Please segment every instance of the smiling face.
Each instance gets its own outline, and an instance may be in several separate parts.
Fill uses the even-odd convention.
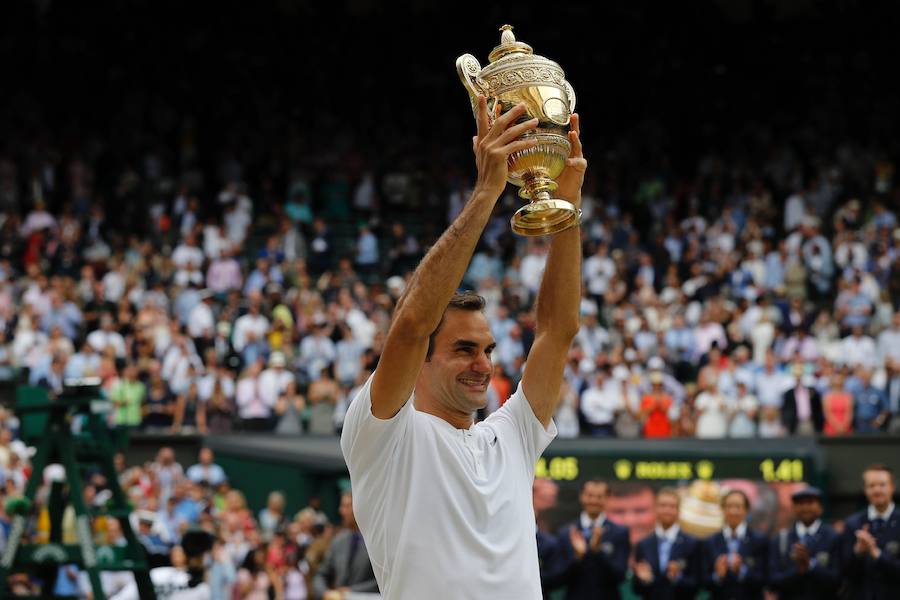
[[[605,511],[608,492],[608,486],[605,482],[595,481],[588,481],[583,486],[579,498],[582,507],[589,518],[596,519],[599,515]]]
[[[863,472],[864,490],[865,494],[870,504],[880,511],[885,510],[890,504],[895,490],[895,486],[892,473],[884,469],[878,468],[870,468]]]
[[[485,406],[487,402],[487,390],[493,370],[491,353],[496,345],[490,331],[487,319],[481,311],[450,308],[446,311],[440,328],[434,338],[432,354],[423,366],[417,387],[417,392],[422,392],[447,412],[469,415],[476,410]]]
[[[665,529],[671,528],[679,519],[679,509],[680,501],[678,496],[674,493],[667,492],[663,493],[658,494],[656,501],[656,515],[658,523]]]
[[[734,530],[747,518],[748,510],[746,496],[739,492],[731,492],[722,500],[722,505],[726,524]]]

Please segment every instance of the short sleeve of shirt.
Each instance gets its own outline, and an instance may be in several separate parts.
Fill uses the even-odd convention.
[[[374,372],[352,401],[346,414],[341,437],[341,448],[352,479],[361,483],[368,481],[385,481],[390,457],[407,434],[414,416],[413,402],[409,399],[395,416],[389,419],[379,419],[372,414],[371,389]]]
[[[486,419],[485,424],[494,428],[501,435],[512,435],[521,445],[527,463],[532,469],[537,460],[557,434],[556,424],[552,419],[546,429],[536,416],[528,400],[525,395],[520,382],[514,394],[504,403],[502,407],[493,413]]]

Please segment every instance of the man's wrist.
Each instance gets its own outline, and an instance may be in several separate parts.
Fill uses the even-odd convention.
[[[482,202],[496,202],[503,193],[503,189],[497,190],[493,190],[477,182],[471,196],[472,200]]]

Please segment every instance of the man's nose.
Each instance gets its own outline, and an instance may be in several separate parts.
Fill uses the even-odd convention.
[[[481,373],[485,373],[493,371],[493,365],[491,361],[490,357],[485,354],[480,354],[476,359],[473,366],[476,371]]]

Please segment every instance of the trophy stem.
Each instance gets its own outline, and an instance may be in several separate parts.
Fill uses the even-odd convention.
[[[529,199],[529,203],[519,209],[511,219],[511,224],[514,232],[520,235],[533,236],[550,235],[578,225],[580,221],[581,211],[569,202],[564,200],[552,198],[551,194],[557,187],[556,182],[546,176],[530,174],[526,174],[523,178],[523,185],[520,191],[521,197]]]
[[[557,183],[548,177],[537,174],[526,173],[523,178],[524,184],[521,190],[523,197],[528,198],[531,203],[551,199],[551,192],[557,188]]]

